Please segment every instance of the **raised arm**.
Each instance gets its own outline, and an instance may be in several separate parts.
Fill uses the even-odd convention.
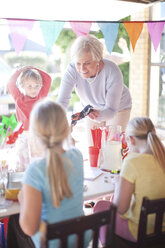
[[[21,93],[18,88],[16,83],[18,78],[21,73],[21,70],[16,70],[15,72],[10,78],[7,84],[7,87],[8,93],[12,95],[15,100],[16,100],[16,99]]]
[[[29,69],[34,69],[38,71],[41,75],[43,82],[43,86],[41,90],[42,97],[43,96],[47,96],[48,93],[50,89],[51,83],[51,77],[45,72],[37,68],[30,66],[24,66],[18,70],[17,69],[13,75],[12,75],[7,84],[7,88],[10,95],[11,94],[14,98],[15,99],[21,94],[22,94],[17,86],[17,80],[21,73]]]
[[[51,85],[51,82],[52,80],[49,74],[37,68],[32,68],[38,71],[41,75],[43,82],[43,86],[41,90],[42,97],[43,95],[44,97],[48,95]]]

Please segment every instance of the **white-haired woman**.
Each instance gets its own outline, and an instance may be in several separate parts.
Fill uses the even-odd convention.
[[[35,247],[40,248],[40,243],[39,228],[41,219],[49,223],[53,223],[72,218],[83,215],[83,157],[79,150],[75,148],[71,148],[67,150],[64,150],[63,143],[67,138],[70,130],[67,119],[65,110],[58,104],[49,100],[43,100],[35,105],[31,113],[30,124],[30,130],[38,141],[43,147],[45,151],[43,158],[35,161],[28,167],[25,173],[23,188],[19,194],[20,210],[19,222],[22,229],[25,234],[32,237]],[[31,246],[27,246],[26,240],[22,240],[22,233],[16,231],[17,227],[12,230],[15,234],[18,241],[18,246],[14,246],[15,248],[20,247],[33,247]],[[51,241],[49,247],[55,248],[57,243],[55,241]],[[75,238],[70,239],[70,247],[74,247]],[[86,239],[86,246],[90,239],[90,232]],[[8,239],[10,241],[9,236]]]
[[[72,46],[71,52],[72,62],[68,66],[63,78],[62,78],[59,96],[57,101],[61,104],[66,108],[68,107],[72,91],[74,86],[79,97],[83,107],[89,104],[94,107],[94,112],[90,113],[87,119],[88,130],[94,126],[117,125],[121,125],[123,132],[130,118],[130,113],[132,105],[132,102],[129,90],[123,83],[123,79],[122,74],[120,70],[116,64],[109,60],[103,59],[103,47],[102,43],[95,36],[89,35],[87,36],[81,36],[76,39]]]

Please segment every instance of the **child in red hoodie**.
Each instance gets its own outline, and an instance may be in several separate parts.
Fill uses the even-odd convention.
[[[45,72],[31,66],[26,66],[16,71],[11,77],[7,85],[8,92],[12,95],[15,101],[16,111],[17,120],[22,122],[24,127],[24,130],[28,130],[29,126],[29,119],[32,108],[36,101],[47,96],[51,85],[51,77],[46,73]]]

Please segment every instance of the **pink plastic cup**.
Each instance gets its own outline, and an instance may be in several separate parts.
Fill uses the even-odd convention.
[[[99,148],[91,146],[89,148],[89,158],[90,166],[93,167],[97,167],[98,158],[99,152]]]

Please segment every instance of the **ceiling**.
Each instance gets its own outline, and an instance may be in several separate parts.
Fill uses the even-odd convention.
[[[149,4],[157,2],[164,2],[164,0],[119,0],[122,1],[129,2],[138,3],[145,4]]]
[[[119,1],[117,0],[59,0],[27,0],[6,0],[1,2],[0,14],[0,18],[32,19],[39,20],[56,20],[71,21],[69,20],[76,21],[117,21],[123,18],[143,9],[149,6],[158,1],[148,0],[142,0],[138,1],[134,0],[130,1],[122,0]]]

